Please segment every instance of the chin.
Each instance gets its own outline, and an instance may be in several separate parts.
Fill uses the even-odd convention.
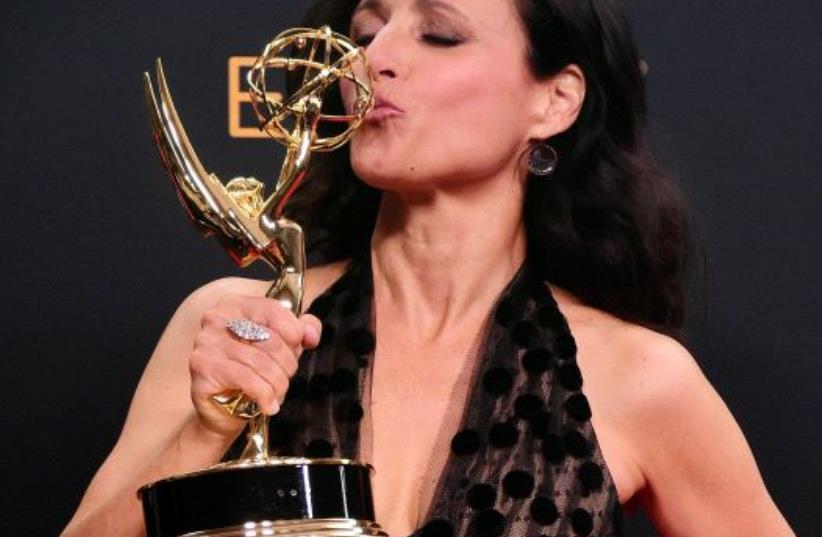
[[[420,164],[424,159],[416,158],[415,154],[419,151],[418,147],[403,151],[397,151],[401,146],[394,141],[389,141],[384,138],[372,137],[374,138],[354,140],[352,144],[350,154],[352,171],[366,184],[380,190],[425,190],[431,186],[431,177],[427,177]]]
[[[374,188],[382,190],[392,190],[396,188],[398,181],[397,175],[389,170],[384,169],[380,167],[374,167],[362,164],[359,165],[352,162],[352,168],[357,177],[365,184]]]
[[[387,152],[377,148],[372,145],[366,148],[360,148],[352,147],[351,158],[351,165],[354,172],[362,181],[370,186],[377,188],[384,188],[400,179],[402,172],[400,168],[396,164],[397,160],[391,158]]]

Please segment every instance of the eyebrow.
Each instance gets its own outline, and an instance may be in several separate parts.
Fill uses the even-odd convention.
[[[383,17],[387,11],[384,4],[381,0],[362,0],[356,7],[352,15],[352,19],[359,13],[365,11],[370,11],[374,12]]]
[[[451,4],[441,0],[416,0],[416,7],[419,11],[424,12],[437,11],[435,10],[443,11],[456,16],[468,22],[468,17],[460,10]]]
[[[440,10],[456,16],[467,22],[468,18],[463,12],[449,3],[439,0],[415,0],[415,8],[422,13]],[[383,0],[362,0],[353,12],[352,17],[362,11],[372,11],[385,18],[387,10]]]

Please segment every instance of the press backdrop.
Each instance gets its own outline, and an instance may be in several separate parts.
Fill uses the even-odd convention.
[[[0,4],[0,243],[2,410],[0,535],[55,536],[70,517],[92,475],[115,442],[136,383],[159,334],[178,303],[193,289],[219,276],[239,273],[213,242],[201,240],[181,210],[150,143],[139,78],[157,56],[163,56],[174,95],[194,143],[209,168],[225,178],[243,174],[270,180],[279,168],[281,153],[269,141],[231,138],[228,133],[228,58],[255,55],[276,32],[298,23],[305,1],[105,1],[7,0]],[[691,349],[745,431],[773,497],[800,535],[821,534],[818,507],[822,499],[821,427],[822,287],[818,282],[822,260],[822,152],[819,135],[822,107],[822,4],[817,0],[660,2],[656,0],[631,0],[628,4],[649,73],[653,139],[661,159],[675,172],[693,202],[709,279],[693,292],[706,298],[692,316]],[[632,536],[654,535],[640,518],[631,519]]]

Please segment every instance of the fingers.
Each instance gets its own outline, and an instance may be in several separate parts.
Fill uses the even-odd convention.
[[[232,390],[239,390],[258,403],[263,412],[270,415],[277,412],[283,396],[287,387],[288,380],[283,378],[281,385],[286,389],[278,388],[253,369],[237,361],[226,359],[215,359],[214,352],[195,352],[192,358],[190,366],[192,375],[192,395],[196,403],[208,410],[213,410],[210,396]],[[219,420],[225,416],[218,415],[215,419]]]
[[[303,337],[303,327],[296,317],[287,309],[275,300],[262,297],[251,297],[235,295],[230,295],[222,298],[214,309],[227,319],[247,319],[274,329],[286,344],[295,349],[301,344]]]
[[[320,341],[322,329],[322,323],[318,318],[310,314],[302,315],[299,320],[303,328],[302,347],[308,349],[316,348]]]
[[[209,403],[212,395],[238,389],[257,402],[263,412],[270,415],[277,412],[288,390],[290,379],[297,371],[299,354],[303,348],[314,348],[319,344],[322,324],[314,315],[305,315],[298,318],[274,300],[256,297],[226,296],[212,309],[205,312],[201,320],[201,330],[196,338],[190,365],[192,380],[192,395],[202,419],[219,428],[222,417],[214,413],[214,405]],[[272,336],[267,340],[252,343],[238,339],[226,328],[226,322],[235,319],[247,319],[265,326]]]
[[[271,334],[269,340],[252,343],[239,340],[227,331],[225,316],[213,310],[204,315],[203,328],[195,341],[195,350],[202,348],[207,355],[210,351],[214,360],[226,360],[239,363],[255,372],[280,393],[285,394],[288,379],[296,373],[298,365],[296,350],[287,344],[275,329],[268,329]],[[229,388],[242,388],[235,386],[225,386]]]
[[[216,308],[206,313],[203,318],[204,324],[209,322],[216,326],[230,319],[247,319],[268,327],[274,327],[282,340],[299,354],[301,348],[313,349],[319,344],[322,328],[322,322],[314,315],[306,314],[297,318],[288,310],[272,299],[255,297],[227,296],[222,299]]]

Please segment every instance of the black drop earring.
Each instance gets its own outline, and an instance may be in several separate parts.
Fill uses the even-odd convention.
[[[531,173],[538,176],[549,176],[555,171],[558,163],[558,155],[552,146],[546,143],[536,143],[530,149],[528,155],[528,168]]]

